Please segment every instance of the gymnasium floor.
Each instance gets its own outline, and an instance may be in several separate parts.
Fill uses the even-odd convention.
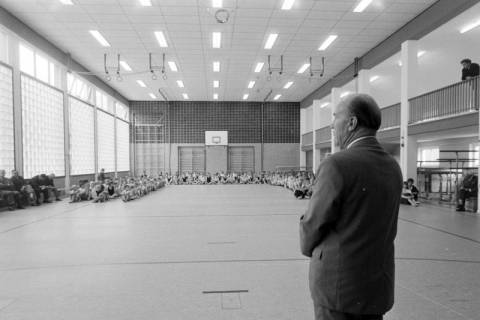
[[[142,199],[126,203],[119,200],[102,204],[62,202],[15,212],[0,211],[0,320],[113,319],[215,320],[220,319],[314,319],[307,283],[308,261],[298,253],[298,220],[308,201],[295,200],[290,192],[281,188],[262,185],[229,185],[224,186],[169,186]],[[397,240],[397,267],[396,306],[385,318],[402,320],[441,319],[480,319],[480,217],[457,214],[447,209],[424,205],[418,208],[402,207]]]

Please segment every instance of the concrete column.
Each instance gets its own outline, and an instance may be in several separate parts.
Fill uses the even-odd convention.
[[[357,89],[357,93],[371,94],[371,87],[370,83],[371,71],[366,69],[361,69],[363,70],[360,70],[358,75],[356,79],[357,85],[356,84]]]
[[[300,110],[300,147],[299,145],[300,158],[299,156],[300,161],[299,166],[305,168],[306,166],[306,152],[302,151],[301,146],[302,148],[303,143],[302,138],[303,135],[306,131],[306,123],[307,119],[306,118],[307,112],[306,108],[304,108]]]
[[[417,95],[418,63],[417,53],[418,49],[418,45],[417,41],[408,40],[401,44],[401,60],[402,64],[401,71],[401,106],[400,143],[400,164],[404,179],[410,178],[410,177],[416,180],[417,174],[417,143],[415,137],[409,137],[408,131],[409,111],[409,98]]]
[[[94,106],[94,157],[95,161],[94,164],[94,169],[95,181],[97,181],[97,176],[99,171],[98,164],[98,116],[97,104],[95,101]]]
[[[315,173],[320,161],[320,156],[317,151],[316,146],[317,141],[316,140],[316,130],[319,129],[319,102],[318,100],[314,100],[312,106],[313,110],[312,113],[312,125],[313,143],[312,141],[313,148],[312,171]]]
[[[9,57],[13,73],[13,90],[14,134],[14,146],[15,168],[22,177],[24,175],[23,156],[23,136],[22,113],[21,80],[21,76],[19,64],[19,50],[17,38],[10,36],[9,39]]]
[[[68,94],[67,75],[66,69],[62,68],[61,73],[61,86],[63,93],[64,118],[64,157],[65,175],[65,179],[64,183],[65,187],[65,194],[68,195],[70,186],[71,167],[70,146],[70,102]]]
[[[332,124],[333,122],[333,113],[335,110],[336,105],[338,104],[340,100],[341,88],[335,87],[331,89],[331,99],[332,119]],[[332,128],[331,150],[332,154],[339,151],[341,149],[337,146],[336,146],[334,133]]]

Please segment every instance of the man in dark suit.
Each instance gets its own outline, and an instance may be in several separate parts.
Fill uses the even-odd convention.
[[[309,276],[310,290],[314,305],[316,319],[341,320],[370,320],[383,319],[383,315],[392,308],[394,299],[394,240],[396,235],[398,214],[402,185],[402,175],[398,164],[381,146],[375,136],[381,122],[381,113],[375,101],[369,95],[350,95],[335,107],[333,125],[336,145],[342,150],[322,161],[317,172],[312,195],[307,211],[300,219],[300,240],[302,253],[311,258]]]

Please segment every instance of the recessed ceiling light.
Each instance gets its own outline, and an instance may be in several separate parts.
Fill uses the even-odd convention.
[[[185,100],[188,99],[189,99],[189,97],[187,93],[183,93],[182,95]]]
[[[264,49],[271,49],[273,46],[278,36],[278,34],[274,34],[274,33],[269,35],[264,47]]]
[[[467,25],[460,30],[461,35],[462,34],[467,32],[479,26],[480,26],[480,19],[472,23]]]
[[[421,50],[423,51],[419,51],[417,54],[417,56],[418,58],[422,56],[427,52],[425,51]]]
[[[213,83],[213,87],[215,88],[219,88],[219,81],[218,80],[214,80]]]
[[[218,94],[216,93],[213,94],[213,99],[216,100],[218,100]]]
[[[179,71],[178,70],[176,63],[173,61],[168,61],[168,64],[171,70],[171,71],[175,72]]]
[[[149,95],[152,99],[156,99],[157,98],[153,93],[149,93]]]
[[[120,64],[125,71],[131,72],[132,70],[131,68],[126,61],[121,60],[120,63]]]
[[[152,6],[151,0],[139,0],[139,3],[143,6]]]
[[[244,94],[242,99],[244,100],[248,99],[249,95],[250,94]]]
[[[73,5],[74,3],[70,0],[59,0],[62,4],[67,5]]]
[[[373,82],[377,80],[378,78],[379,80],[379,76],[377,75],[373,75],[375,76],[370,77],[369,82]]]
[[[257,63],[257,64],[254,71],[255,72],[257,73],[261,71],[264,65],[264,63],[262,62],[261,62]]]
[[[290,10],[292,7],[295,1],[296,0],[284,0],[283,4],[281,8],[283,10]]]
[[[248,85],[249,90],[250,89],[254,87],[255,83],[255,81],[250,81]]]
[[[180,87],[183,88],[184,86],[184,84],[182,80],[177,80],[177,84],[179,88]]]
[[[336,35],[329,35],[328,37],[321,45],[318,49],[319,51],[323,51],[327,49],[335,40],[338,36]]]
[[[304,63],[306,64],[303,64],[297,72],[298,73],[300,74],[306,71],[306,69],[310,67],[310,64],[308,63]]]
[[[277,94],[276,96],[275,94],[274,100],[278,100],[281,96],[281,94]]]
[[[110,44],[108,42],[98,30],[89,30],[90,34],[103,46],[106,47],[110,47]]]
[[[351,93],[348,91],[344,92],[340,95],[340,98],[343,98],[349,95]]]
[[[284,89],[286,89],[290,88],[293,83],[293,81],[290,81],[286,83],[284,87]]]
[[[212,0],[212,7],[215,8],[222,8],[222,2],[224,1],[220,0]]]
[[[212,35],[212,47],[215,48],[220,48],[221,46],[221,32],[213,32]]]
[[[162,47],[168,47],[168,45],[164,35],[162,31],[155,31],[154,33],[157,40],[161,48]]]
[[[371,4],[372,0],[361,0],[358,4],[354,9],[353,12],[360,13],[358,12],[362,12]]]
[[[330,103],[329,102],[325,102],[327,103],[322,103],[324,104],[320,105],[320,108],[324,108],[328,106]]]
[[[220,72],[220,62],[218,61],[214,61],[213,64],[213,71],[216,72]]]
[[[146,87],[146,84],[141,80],[136,80],[136,82],[137,82],[139,86],[144,87]]]

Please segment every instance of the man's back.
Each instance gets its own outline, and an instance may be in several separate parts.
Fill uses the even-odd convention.
[[[302,253],[312,256],[310,267],[310,288],[314,302],[330,309],[357,314],[384,314],[393,306],[394,274],[394,240],[396,233],[399,204],[402,187],[402,177],[399,166],[394,159],[383,150],[374,137],[370,137],[357,142],[349,149],[334,154],[321,164],[317,176],[310,205],[301,223]]]

